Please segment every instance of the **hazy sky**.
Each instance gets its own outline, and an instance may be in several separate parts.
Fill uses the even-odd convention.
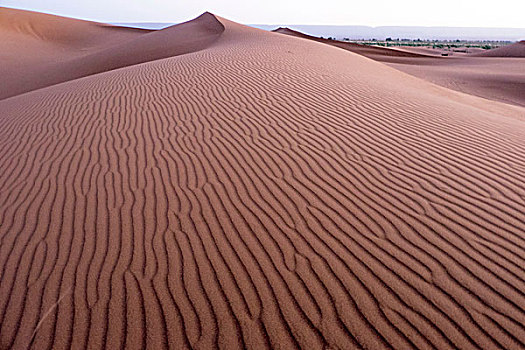
[[[433,1],[417,0],[259,0],[252,1],[235,0],[88,0],[0,0],[1,6],[27,9],[73,17],[109,22],[179,22],[193,18],[203,12],[208,11],[235,21],[248,24],[312,24],[367,25],[371,26],[394,25],[503,27],[524,27],[525,0],[437,0]]]

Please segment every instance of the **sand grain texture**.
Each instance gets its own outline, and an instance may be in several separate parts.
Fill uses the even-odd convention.
[[[159,39],[151,56],[119,67],[0,100],[0,345],[1,349],[159,348],[396,349],[523,349],[525,345],[525,109],[475,97],[439,87],[353,53],[319,43],[246,27],[206,13],[185,31],[185,40],[204,40],[183,54]],[[125,52],[122,46],[109,46],[108,55]],[[161,35],[165,30],[130,39]]]

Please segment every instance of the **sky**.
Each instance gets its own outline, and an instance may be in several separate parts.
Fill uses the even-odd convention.
[[[0,0],[0,6],[24,9],[104,22],[157,22],[176,23],[191,19],[206,11],[245,24],[300,24],[394,26],[445,26],[468,27],[493,27],[524,28],[525,0],[439,0],[435,1],[413,0],[361,0],[357,1],[343,0],[187,0],[47,0]]]

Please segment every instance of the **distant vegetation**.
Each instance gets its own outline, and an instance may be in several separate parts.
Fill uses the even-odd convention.
[[[492,49],[511,44],[514,42],[510,41],[474,41],[455,39],[457,40],[440,40],[404,39],[388,37],[384,40],[369,39],[351,40],[347,37],[342,40],[366,45],[371,45],[389,47],[401,46],[422,47],[428,47],[453,50],[459,48],[471,48]]]

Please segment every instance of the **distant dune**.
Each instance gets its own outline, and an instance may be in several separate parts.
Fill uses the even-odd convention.
[[[318,38],[286,28],[277,28],[275,32],[310,40],[333,46],[362,55],[377,61],[386,63],[395,68],[404,72],[450,89],[502,102],[513,104],[520,106],[525,106],[525,59],[513,60],[495,58],[490,60],[482,57],[519,57],[525,47],[524,42],[520,42],[503,47],[478,53],[478,52],[464,56],[441,57],[441,52],[437,50],[421,49],[388,48],[375,46],[368,46],[350,42]]]
[[[0,349],[192,349],[361,349],[524,349],[525,339],[525,109],[440,87],[355,53],[318,42],[247,27],[207,13],[190,22],[155,32],[138,31],[8,9],[9,26],[1,9],[3,74],[0,106]]]
[[[525,58],[525,39],[516,43],[498,48],[481,52],[475,54],[475,56],[486,57],[516,57]]]
[[[273,31],[275,32],[285,34],[301,38],[315,41],[341,48],[376,60],[382,62],[398,62],[404,58],[416,58],[431,57],[425,54],[391,49],[384,47],[364,45],[360,44],[343,41],[314,37],[288,28],[279,28]]]

